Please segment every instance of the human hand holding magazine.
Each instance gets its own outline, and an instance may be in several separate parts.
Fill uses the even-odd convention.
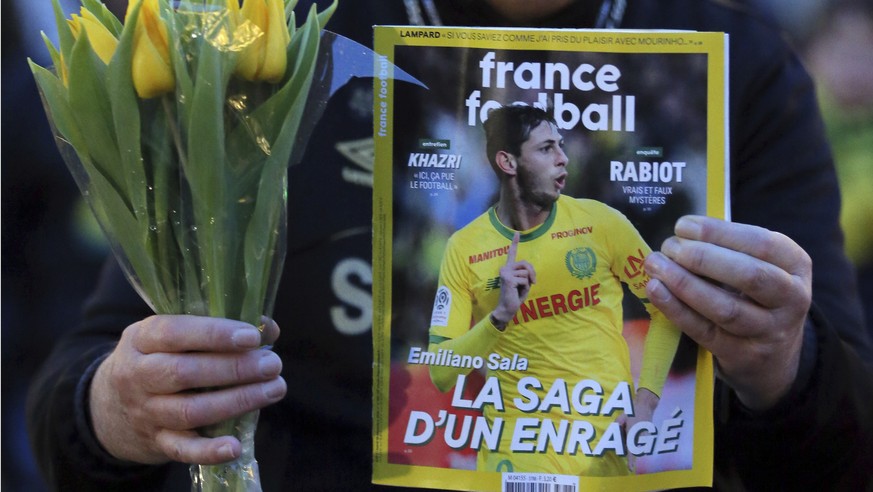
[[[689,341],[646,299],[644,258],[672,234],[677,218],[690,214],[727,218],[726,34],[721,33],[404,27],[376,26],[374,254],[374,483],[460,490],[556,491],[656,489],[710,484],[712,472],[712,363],[710,355]],[[389,75],[394,63],[428,87],[394,84]]]

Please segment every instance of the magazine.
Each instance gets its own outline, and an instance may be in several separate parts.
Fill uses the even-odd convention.
[[[439,489],[528,492],[573,492],[583,490],[648,490],[712,484],[713,366],[710,354],[685,337],[646,298],[645,257],[668,237],[680,216],[691,214],[728,218],[727,139],[727,41],[725,33],[375,26],[374,324],[374,483]],[[393,66],[403,69],[421,84],[396,82],[390,77]]]

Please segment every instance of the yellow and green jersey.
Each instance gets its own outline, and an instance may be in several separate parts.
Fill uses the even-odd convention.
[[[525,301],[503,333],[491,325],[488,314],[497,306],[500,292],[499,271],[504,264],[514,232],[499,221],[493,208],[454,234],[448,242],[440,273],[440,281],[431,321],[429,351],[477,356],[493,362],[508,361],[501,367],[496,362],[488,370],[488,377],[497,377],[505,404],[501,411],[486,405],[483,411],[490,425],[496,417],[504,420],[503,441],[497,451],[480,450],[478,468],[492,470],[533,471],[581,475],[612,475],[628,473],[624,460],[613,455],[587,459],[581,452],[512,453],[510,444],[516,419],[534,417],[554,420],[586,420],[594,426],[598,439],[619,413],[581,415],[576,409],[556,404],[532,411],[518,409],[515,400],[530,402],[530,393],[519,394],[518,387],[520,379],[534,377],[533,387],[529,378],[521,383],[542,398],[566,393],[570,398],[579,382],[601,387],[603,403],[620,387],[633,393],[629,348],[622,334],[622,282],[641,300],[652,317],[639,385],[660,395],[678,342],[679,332],[644,298],[647,279],[642,262],[651,250],[633,226],[621,213],[597,201],[560,196],[545,223],[521,233],[516,260],[532,263],[537,277]],[[450,389],[459,375],[471,370],[436,364],[430,368],[433,381],[443,390]],[[565,384],[567,391],[551,387]],[[525,360],[522,364],[507,362]],[[588,389],[589,396],[597,391]]]

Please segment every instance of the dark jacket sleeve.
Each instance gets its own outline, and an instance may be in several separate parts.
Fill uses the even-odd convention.
[[[110,258],[104,267],[96,290],[85,307],[83,321],[80,325],[54,344],[54,349],[31,385],[27,405],[27,423],[34,455],[46,481],[53,490],[123,490],[127,492],[138,490],[160,490],[171,466],[146,466],[125,462],[114,458],[103,449],[92,432],[87,402],[91,378],[102,360],[111,352],[125,327],[152,314],[127,282],[115,260]],[[184,478],[176,483],[187,485],[190,481]]]
[[[716,483],[725,489],[746,490],[812,490],[856,491],[873,489],[873,405],[873,371],[814,309],[808,322],[804,356],[813,362],[806,375],[776,407],[764,413],[754,414],[743,407],[734,394],[724,387],[719,388],[723,407],[716,420]]]

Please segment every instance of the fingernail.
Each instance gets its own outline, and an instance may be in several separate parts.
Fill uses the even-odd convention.
[[[647,257],[645,261],[644,266],[646,273],[650,275],[657,275],[663,272],[664,264],[664,259],[662,254],[655,252]]]
[[[662,303],[668,302],[672,297],[669,291],[660,280],[656,279],[650,279],[647,286],[650,298],[655,301]]]
[[[699,239],[701,232],[701,224],[700,222],[701,218],[696,216],[682,216],[677,222],[675,226],[675,231],[677,235],[691,239]]]
[[[267,377],[272,377],[276,376],[281,372],[282,364],[281,360],[278,355],[270,351],[264,351],[264,353],[258,362],[259,370],[262,376]]]
[[[237,347],[244,348],[254,348],[260,346],[261,334],[256,328],[242,328],[237,330],[236,330],[232,337],[232,341]]]
[[[672,258],[676,258],[680,252],[681,248],[681,244],[680,241],[672,237],[667,239],[666,239],[662,245],[661,250],[664,254]]]
[[[230,460],[235,458],[233,448],[230,444],[222,444],[218,449],[218,454],[221,459]]]
[[[274,380],[263,384],[262,388],[266,397],[271,400],[275,400],[280,398],[284,396],[286,387],[283,378],[278,378]]]

